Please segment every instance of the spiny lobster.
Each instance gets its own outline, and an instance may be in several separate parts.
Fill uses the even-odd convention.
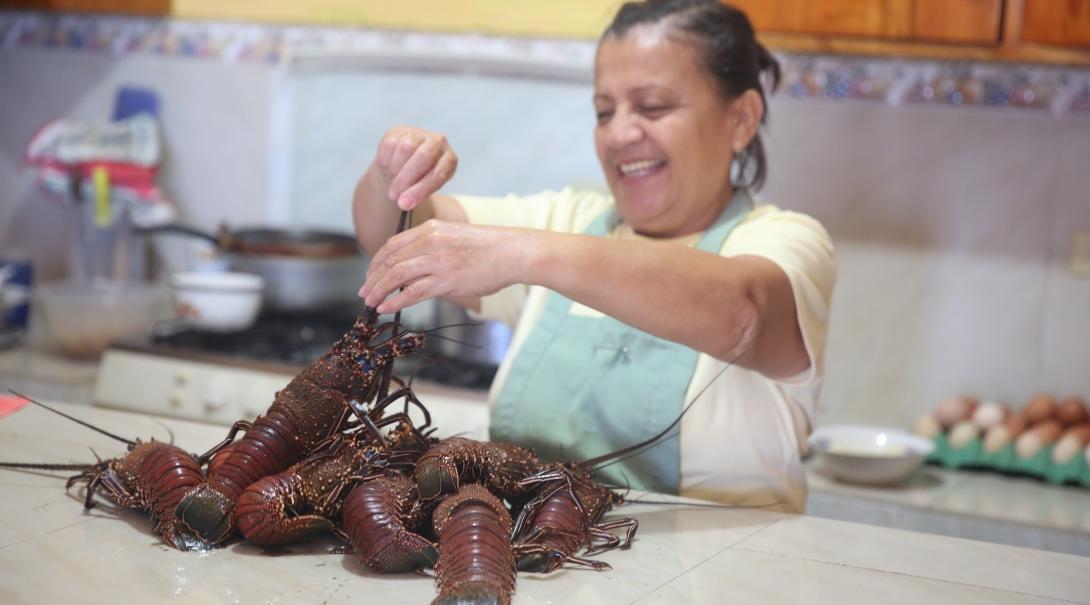
[[[191,533],[176,519],[174,511],[183,494],[203,481],[203,474],[196,457],[171,444],[155,441],[142,442],[138,439],[131,440],[115,435],[30,398],[16,393],[28,401],[116,440],[127,444],[128,453],[120,458],[101,460],[93,464],[0,463],[2,468],[81,471],[66,480],[66,490],[79,481],[86,481],[85,509],[93,508],[95,492],[100,488],[120,507],[141,509],[151,513],[155,532],[168,544],[180,550],[204,549],[211,546]]]
[[[218,543],[227,538],[234,526],[235,505],[243,490],[258,479],[281,472],[319,449],[348,426],[352,410],[349,401],[371,401],[385,385],[385,371],[393,359],[423,349],[424,340],[421,334],[397,333],[396,322],[392,327],[393,336],[377,345],[374,340],[391,324],[377,324],[378,313],[369,307],[365,314],[318,360],[295,377],[275,398],[267,413],[251,423],[236,423],[224,444],[228,443],[238,431],[245,430],[243,437],[232,445],[230,453],[215,472],[210,473],[206,481],[185,495],[176,509],[176,516],[198,536],[211,543]]]

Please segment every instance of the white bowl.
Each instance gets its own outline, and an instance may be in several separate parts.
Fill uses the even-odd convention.
[[[862,425],[832,425],[817,428],[810,438],[811,447],[822,454],[826,469],[836,478],[848,482],[875,485],[890,485],[898,483],[914,472],[934,449],[934,445],[930,440],[896,428]]]
[[[219,332],[231,332],[244,330],[253,324],[261,308],[264,281],[260,276],[243,273],[217,272],[190,272],[174,274],[171,279],[174,294],[175,310],[179,317],[194,328]]]

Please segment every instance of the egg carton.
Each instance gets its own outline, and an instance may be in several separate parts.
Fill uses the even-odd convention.
[[[934,451],[927,457],[927,462],[953,469],[972,469],[991,470],[1006,474],[1031,476],[1056,485],[1071,484],[1090,488],[1090,467],[1087,463],[1085,455],[1081,452],[1064,464],[1056,464],[1052,458],[1053,445],[1044,446],[1035,454],[1027,459],[1017,456],[1014,443],[1009,443],[999,450],[991,453],[984,451],[982,439],[973,439],[957,449],[951,445],[945,434],[938,434],[932,438],[935,445]]]

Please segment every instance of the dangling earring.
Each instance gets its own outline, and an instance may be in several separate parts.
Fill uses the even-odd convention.
[[[732,187],[736,189],[740,187],[740,183],[742,183],[745,171],[747,167],[749,158],[748,147],[735,153],[731,163],[730,174],[730,180]]]

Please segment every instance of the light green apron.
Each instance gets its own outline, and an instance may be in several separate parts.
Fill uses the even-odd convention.
[[[609,316],[591,317],[570,314],[572,300],[551,291],[541,316],[519,349],[491,412],[490,438],[535,449],[545,460],[584,460],[630,446],[663,430],[680,415],[699,354],[695,349],[645,333]],[[604,469],[599,479],[616,485],[657,492],[678,493],[680,486],[680,444],[675,437]],[[697,248],[717,255],[729,233],[754,206],[747,192],[739,189],[726,209],[701,238]],[[620,220],[613,207],[595,219],[585,233],[604,237]],[[684,313],[683,308],[663,312]]]

